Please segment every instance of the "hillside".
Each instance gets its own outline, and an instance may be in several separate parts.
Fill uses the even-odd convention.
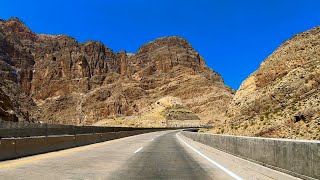
[[[195,127],[200,125],[200,118],[189,109],[182,103],[181,99],[175,97],[167,96],[158,100],[154,103],[142,109],[137,115],[133,116],[122,117],[111,119],[102,120],[94,124],[100,126],[121,126],[132,127],[130,126],[139,127],[171,127],[175,126],[184,127]]]
[[[212,123],[220,120],[233,96],[230,88],[225,85],[220,75],[206,66],[205,61],[197,51],[183,38],[174,36],[160,38],[141,46],[135,54],[130,54],[125,51],[115,52],[100,42],[92,41],[81,43],[66,35],[55,35],[37,34],[33,32],[18,18],[13,18],[8,20],[0,20],[0,65],[2,77],[1,81],[2,97],[10,104],[9,109],[0,109],[2,120],[15,121],[39,121],[51,123],[86,125],[93,124],[101,120],[138,115],[142,109],[153,104],[158,100],[164,97],[169,96],[180,98],[185,106],[197,115],[203,123]]]
[[[320,26],[296,35],[285,42],[278,48],[265,60],[261,64],[258,70],[251,74],[242,84],[240,88],[236,93],[226,114],[227,118],[222,126],[216,128],[210,132],[214,132],[241,135],[272,137],[279,137],[305,139],[320,139]]]

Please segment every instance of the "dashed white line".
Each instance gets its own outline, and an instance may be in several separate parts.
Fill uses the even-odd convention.
[[[216,166],[228,174],[232,177],[237,180],[243,180],[242,178],[226,168],[221,165],[213,160],[209,158],[200,152],[184,141],[177,135],[180,133],[177,133],[176,136],[178,139],[191,149],[204,158],[210,162],[214,165]]]
[[[136,153],[143,149],[143,147],[141,147],[134,152],[135,153]]]

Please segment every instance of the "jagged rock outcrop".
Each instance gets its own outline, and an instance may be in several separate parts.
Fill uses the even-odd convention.
[[[284,43],[262,63],[257,71],[250,75],[242,84],[235,96],[227,113],[228,118],[225,126],[218,131],[231,134],[272,137],[300,138],[307,139],[320,139],[320,26],[296,35]]]
[[[185,39],[174,37],[168,37],[166,38],[160,38],[154,41],[148,43],[144,45],[137,51],[136,56],[137,61],[139,69],[145,69],[147,66],[154,70],[153,72],[149,72],[149,74],[142,74],[145,75],[151,75],[156,72],[167,72],[174,67],[179,65],[190,68],[194,70],[200,70],[206,66],[203,60],[200,56],[191,46]]]
[[[4,21],[0,21],[1,28],[0,31],[0,97],[0,120],[13,121],[35,121],[30,115],[38,110],[35,104],[32,100],[28,95],[28,93],[31,87],[30,80],[32,77],[32,69],[34,62],[32,57],[30,53],[26,47],[22,47],[19,40],[20,36],[15,36],[11,33],[7,32],[16,31],[24,31],[20,20],[14,18],[13,22],[8,22],[8,26],[1,26]],[[32,32],[26,32],[26,36],[30,34],[32,37]]]
[[[144,45],[134,54],[129,54],[124,51],[115,53],[100,42],[90,41],[81,44],[71,37],[64,35],[55,35],[35,34],[22,22],[16,18],[0,21],[0,29],[1,37],[0,42],[1,64],[0,68],[6,70],[1,72],[6,75],[4,81],[10,81],[17,88],[16,94],[34,102],[31,109],[25,108],[22,102],[17,99],[16,102],[22,103],[18,109],[26,109],[32,118],[51,123],[78,124],[92,124],[100,120],[124,116],[137,115],[141,109],[153,103],[164,96],[172,96],[181,98],[185,105],[198,115],[205,123],[209,121],[213,122],[221,118],[233,96],[229,87],[224,84],[222,78],[218,74],[207,67],[204,60],[185,39],[178,37],[166,37],[157,39]],[[17,117],[20,121],[25,119]]]

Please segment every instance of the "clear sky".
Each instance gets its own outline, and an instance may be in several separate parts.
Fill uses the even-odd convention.
[[[67,34],[82,42],[89,40],[97,40],[102,42],[107,46],[115,51],[125,50],[134,53],[142,45],[147,42],[163,36],[175,35],[185,37],[201,55],[206,59],[207,65],[222,75],[227,85],[237,90],[243,80],[258,68],[259,64],[275,50],[281,43],[295,34],[320,25],[320,0],[189,0],[74,0],[56,0],[52,1],[36,0],[21,1],[13,0],[1,0],[0,19],[6,19],[13,17],[20,17],[35,33],[60,34]]]

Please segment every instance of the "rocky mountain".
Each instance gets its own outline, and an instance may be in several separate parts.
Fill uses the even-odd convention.
[[[185,39],[178,37],[168,37],[160,38],[141,46],[135,54],[129,54],[124,51],[114,52],[100,42],[92,41],[80,43],[71,37],[64,35],[55,35],[35,34],[20,20],[16,18],[6,20],[0,20],[0,72],[2,76],[0,96],[1,100],[0,113],[1,120],[20,121],[41,121],[51,123],[76,124],[92,124],[101,120],[119,117],[137,115],[145,107],[151,105],[163,97],[170,96],[180,98],[184,104],[200,117],[203,123],[211,123],[220,120],[233,96],[230,88],[225,85],[222,79],[218,74],[207,67],[204,60],[199,54]]]
[[[236,93],[230,106],[226,114],[227,118],[223,125],[214,129],[213,132],[242,135],[272,137],[300,138],[305,139],[320,139],[320,26],[296,35],[284,43],[271,54],[266,60],[262,62],[258,70],[249,76],[242,84],[240,88]]]
[[[0,31],[0,88],[0,116],[1,120],[12,121],[20,121],[18,120],[32,121],[33,119],[30,115],[38,109],[32,99],[25,93],[30,86],[29,82],[31,70],[34,62],[26,48],[22,48],[17,42],[16,46],[14,43],[18,37],[16,37],[11,34],[7,34],[6,31],[2,25],[3,21],[0,21],[1,26]],[[20,31],[20,28],[12,30]]]
[[[181,99],[171,96],[167,96],[160,99],[154,103],[149,106],[143,108],[137,115],[133,116],[120,117],[111,119],[107,119],[99,121],[94,125],[103,126],[115,126],[117,127],[122,126],[131,127],[129,126],[146,127],[173,127],[177,126],[182,127],[195,127],[200,125],[200,118],[188,108],[184,105]]]

